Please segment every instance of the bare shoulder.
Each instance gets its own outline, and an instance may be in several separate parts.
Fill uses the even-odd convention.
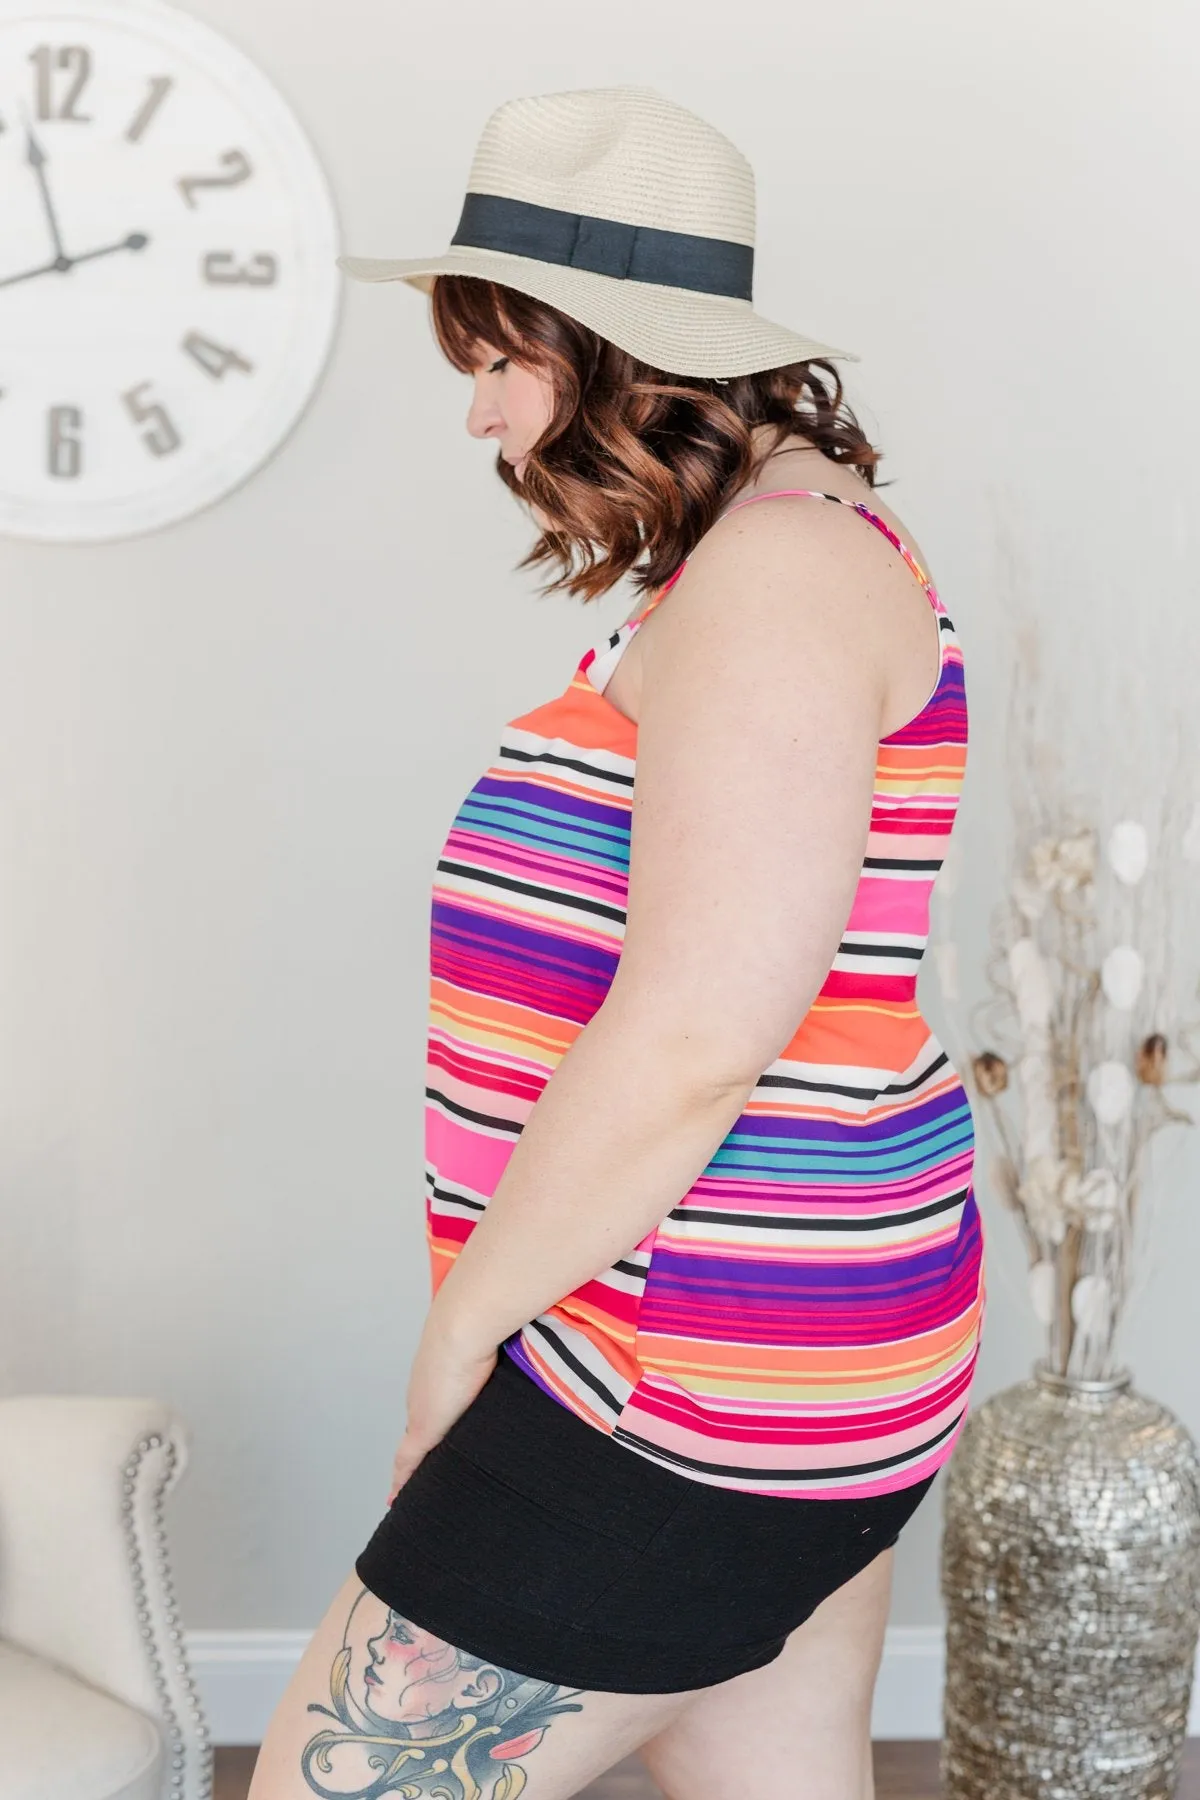
[[[814,498],[779,497],[728,511],[699,542],[676,586],[646,621],[628,677],[641,676],[655,657],[680,655],[687,640],[690,654],[725,650],[733,633],[757,639],[779,656],[807,665],[816,651],[831,658],[850,649],[870,665],[881,696],[881,736],[913,718],[931,691],[940,658],[937,623],[924,590],[895,544],[850,505]],[[782,457],[743,497],[794,487],[863,505],[881,520],[925,570],[924,556],[903,521],[857,474],[816,453]]]
[[[929,566],[922,550],[905,523],[879,491],[873,487],[851,466],[836,463],[812,446],[795,446],[768,462],[756,480],[741,491],[739,500],[790,488],[833,496],[838,500],[862,505],[875,514],[900,540],[926,571]],[[790,506],[785,499],[776,506],[745,507],[737,512],[738,519],[776,511],[796,516],[799,522],[824,514],[846,517],[850,508],[815,499],[798,499]],[[858,520],[858,528],[869,533],[873,529],[866,520]]]
[[[928,568],[923,552],[903,520],[856,472],[831,463],[822,456],[818,468],[803,458],[786,458],[783,463],[798,462],[800,471],[763,479],[743,492],[742,499],[761,500],[761,504],[739,505],[722,517],[699,543],[688,564],[727,567],[732,560],[744,555],[760,566],[782,557],[788,566],[806,571],[812,561],[839,567],[848,586],[877,585],[881,574],[889,570],[905,578],[898,584],[906,590],[914,584],[911,570],[889,538],[853,508],[860,505],[870,512],[899,540],[923,569]],[[803,491],[794,497],[786,489],[793,486]]]
[[[909,612],[920,621],[930,608],[909,566],[890,539],[844,501],[860,498],[835,465],[840,495],[832,485],[816,491],[835,495],[835,499],[762,495],[762,504],[740,505],[723,515],[697,544],[676,586],[647,621],[648,646],[684,630],[705,632],[710,618],[721,618],[723,630],[747,631],[762,623],[783,640],[796,630],[803,639],[824,628],[850,635],[868,634],[873,643],[885,646],[890,630]],[[917,550],[905,539],[902,523],[875,505],[870,508],[920,561]]]

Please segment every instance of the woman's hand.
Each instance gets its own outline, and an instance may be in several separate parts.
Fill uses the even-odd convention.
[[[389,1504],[429,1450],[444,1436],[480,1391],[496,1366],[498,1349],[483,1351],[459,1347],[440,1331],[431,1312],[422,1335],[411,1371],[406,1396],[407,1424],[394,1460]]]

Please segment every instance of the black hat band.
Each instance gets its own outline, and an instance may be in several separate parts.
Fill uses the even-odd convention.
[[[752,300],[753,247],[719,239],[626,223],[489,194],[468,193],[451,244],[521,256],[613,277],[652,283],[748,301]]]

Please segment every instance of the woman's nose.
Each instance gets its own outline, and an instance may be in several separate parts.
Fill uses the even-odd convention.
[[[467,418],[467,429],[469,434],[476,438],[483,439],[501,434],[505,428],[503,418],[495,402],[477,383]]]

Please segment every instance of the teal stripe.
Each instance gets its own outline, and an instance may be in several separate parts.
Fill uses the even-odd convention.
[[[629,831],[616,828],[610,831],[603,827],[566,828],[560,816],[547,813],[539,817],[521,809],[514,820],[509,817],[516,810],[485,806],[463,805],[455,822],[455,829],[469,829],[479,835],[517,844],[549,848],[578,856],[582,860],[593,859],[607,867],[626,869],[629,863]]]
[[[974,1132],[963,1128],[939,1132],[928,1144],[929,1155],[916,1158],[904,1154],[904,1146],[883,1147],[870,1151],[847,1142],[822,1148],[775,1139],[773,1148],[756,1149],[761,1139],[730,1133],[706,1168],[731,1174],[741,1171],[777,1176],[785,1181],[802,1174],[819,1175],[854,1187],[876,1175],[904,1175],[934,1169],[973,1145]]]

